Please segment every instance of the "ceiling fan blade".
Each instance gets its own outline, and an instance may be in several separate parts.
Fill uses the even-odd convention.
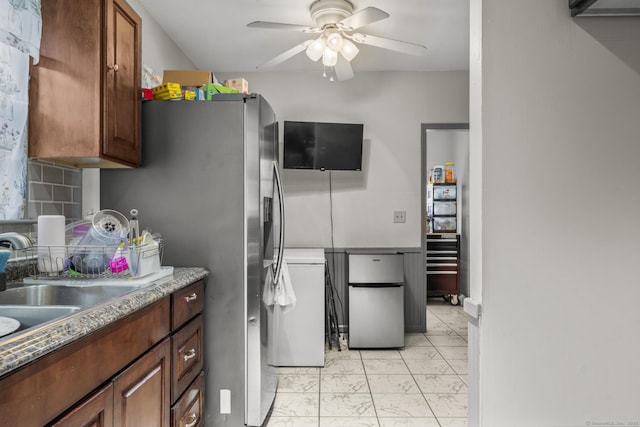
[[[274,29],[279,30],[296,31],[308,33],[316,33],[321,31],[321,29],[304,25],[282,23],[262,21],[255,21],[248,24],[247,23],[247,27],[253,28]]]
[[[419,56],[426,54],[427,46],[407,42],[399,41],[391,39],[358,33],[353,33],[352,38],[355,42],[382,48],[412,55]]]
[[[348,80],[354,77],[354,73],[350,62],[345,59],[340,57],[335,67],[334,68],[337,80],[341,81]]]
[[[340,26],[344,29],[348,31],[354,30],[361,27],[381,20],[389,17],[388,13],[374,7],[367,7],[355,13],[339,22]]]
[[[286,51],[266,62],[258,66],[257,68],[267,68],[272,67],[281,63],[291,58],[301,52],[307,49],[307,47],[315,40],[308,40],[301,43]]]

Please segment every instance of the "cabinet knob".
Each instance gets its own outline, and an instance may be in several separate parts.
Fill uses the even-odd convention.
[[[193,348],[183,355],[183,360],[186,362],[191,359],[195,357],[196,357],[197,354],[195,349]]]
[[[190,302],[196,300],[197,298],[197,294],[195,293],[193,293],[189,295],[184,297],[184,299],[186,302]]]
[[[118,64],[115,64],[111,66],[108,66],[108,68],[110,71],[117,72],[119,68]]]

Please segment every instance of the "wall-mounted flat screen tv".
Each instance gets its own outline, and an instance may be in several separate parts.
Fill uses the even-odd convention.
[[[287,169],[343,170],[351,170],[358,171],[362,169],[363,124],[284,121],[284,156],[283,167]]]

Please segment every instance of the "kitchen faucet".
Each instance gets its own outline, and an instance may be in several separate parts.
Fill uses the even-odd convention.
[[[0,247],[3,247],[15,250],[25,249],[26,248],[33,247],[33,244],[30,238],[23,234],[15,232],[8,232],[4,233],[0,233]]]

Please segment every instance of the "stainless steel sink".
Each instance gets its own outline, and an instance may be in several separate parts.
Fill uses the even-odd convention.
[[[20,327],[14,332],[19,332],[77,312],[81,311],[83,307],[73,306],[26,306],[4,305],[0,305],[0,316],[9,317],[20,321]]]
[[[5,305],[36,306],[74,306],[87,307],[94,306],[138,289],[138,286],[94,286],[78,287],[54,285],[33,285],[10,289],[0,292],[0,306]]]

